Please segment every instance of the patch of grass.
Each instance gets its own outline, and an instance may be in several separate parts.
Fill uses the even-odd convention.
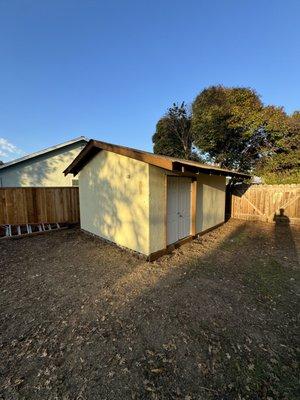
[[[231,250],[242,245],[243,244],[250,238],[249,234],[246,232],[242,231],[234,236],[225,240],[221,245],[220,248],[223,250]]]
[[[295,400],[298,398],[297,391],[298,386],[297,371],[297,366],[296,362],[292,362],[290,357],[284,350],[282,353],[274,352],[274,349],[269,347],[268,341],[262,342],[251,339],[243,332],[231,329],[221,330],[217,329],[204,323],[202,333],[199,339],[202,347],[207,349],[205,357],[200,365],[202,374],[204,378],[204,384],[216,393],[218,397],[212,397],[215,399],[227,399],[272,400],[270,399]]]
[[[266,357],[262,354],[254,353],[254,357],[244,353],[234,354],[230,360],[223,362],[222,367],[226,377],[223,383],[224,393],[231,398],[259,399],[263,400],[268,399],[277,399],[296,400],[298,383],[297,376],[297,372],[294,365],[285,365],[283,360],[280,356],[278,359]]]
[[[281,295],[284,291],[288,289],[289,285],[289,280],[291,276],[291,272],[274,259],[267,259],[264,261],[257,261],[249,266],[245,272],[244,276],[245,284],[256,294],[260,297],[267,299],[272,299]]]

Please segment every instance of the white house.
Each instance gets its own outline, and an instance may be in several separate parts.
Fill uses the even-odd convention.
[[[67,186],[78,185],[78,179],[72,179],[71,176],[65,176],[63,173],[64,169],[70,164],[87,143],[88,139],[82,136],[75,139],[59,144],[0,165],[0,187],[22,187]]]

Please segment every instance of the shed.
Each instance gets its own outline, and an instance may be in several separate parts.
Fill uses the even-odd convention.
[[[226,177],[235,176],[248,179],[249,175],[206,164],[154,154],[126,147],[95,140],[90,140],[84,148],[64,172],[66,176],[71,172],[75,177],[80,171],[79,182],[79,193],[81,228],[88,232],[130,249],[148,256],[148,260],[153,260],[183,242],[222,224],[225,218],[225,205]]]

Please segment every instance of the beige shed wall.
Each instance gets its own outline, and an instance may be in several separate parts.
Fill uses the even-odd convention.
[[[166,248],[166,176],[173,174],[165,170],[130,158],[102,150],[98,155],[93,158],[81,171],[79,183],[81,227],[87,231],[123,246],[147,255]],[[224,221],[225,213],[225,200],[226,178],[217,176],[200,174],[198,179],[197,200],[196,231],[200,232],[219,224]]]
[[[81,171],[79,179],[80,213],[81,223],[81,227],[87,231],[123,246],[147,255],[149,254],[149,165],[145,163],[127,157],[103,150],[94,157]]]
[[[196,224],[196,232],[199,233],[207,229],[214,227],[225,220],[225,202],[226,178],[221,176],[208,175],[204,174],[199,174],[197,188],[197,201]],[[150,198],[150,253],[158,251],[166,247],[166,185],[166,176],[173,173],[151,165],[149,170]]]
[[[196,223],[196,232],[198,233],[224,222],[225,218],[225,203],[226,181],[226,177],[212,175],[200,174],[197,180],[197,200]]]
[[[71,175],[64,176],[63,171],[69,165],[82,149],[84,145],[77,145],[67,148],[59,149],[30,160],[27,160],[3,170],[0,170],[0,186],[5,187],[24,187],[28,186],[32,187],[49,186],[72,186],[72,182],[73,176]]]

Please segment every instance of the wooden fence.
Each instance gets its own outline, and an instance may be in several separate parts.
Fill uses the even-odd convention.
[[[300,185],[292,184],[290,185],[254,185],[250,186],[244,185],[239,187],[235,187],[231,193],[231,202],[230,200],[231,209],[229,212],[232,218],[248,220],[257,220],[269,222],[275,222],[277,217],[280,216],[291,224],[300,224]]]
[[[23,187],[21,188],[0,188],[0,224],[11,224],[16,225],[46,222],[50,223],[59,222],[66,222],[75,223],[79,222],[79,195],[77,187]]]

